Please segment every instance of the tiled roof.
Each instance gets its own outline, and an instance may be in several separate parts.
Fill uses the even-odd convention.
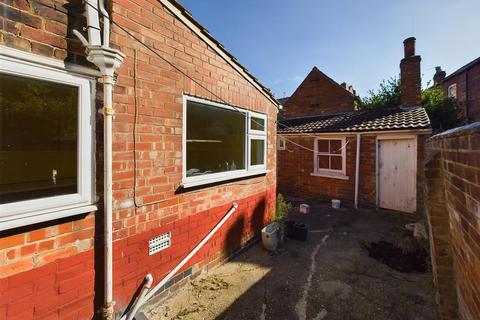
[[[285,107],[288,102],[290,98],[291,97],[283,97],[285,98],[280,98],[276,99],[280,102],[281,105]]]
[[[278,133],[282,134],[303,133],[323,133],[346,132],[378,131],[399,130],[408,130],[429,129],[431,128],[428,116],[424,108],[420,107],[398,107],[394,108],[372,110],[348,112],[337,113],[325,115],[286,119],[279,122],[278,129]]]

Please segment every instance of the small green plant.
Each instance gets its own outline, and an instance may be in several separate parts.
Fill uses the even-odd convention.
[[[284,199],[283,195],[279,193],[277,196],[276,207],[276,212],[274,220],[279,226],[282,230],[284,222],[286,219],[289,213],[292,209],[292,204],[288,202]]]

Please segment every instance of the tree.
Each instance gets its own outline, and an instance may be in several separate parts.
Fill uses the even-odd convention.
[[[365,110],[370,110],[380,108],[385,108],[396,107],[401,104],[401,100],[400,81],[396,78],[393,77],[386,81],[383,80],[377,92],[371,90],[367,91],[369,96],[362,98],[357,99],[357,105],[358,109]]]
[[[460,113],[461,109],[456,98],[449,97],[445,94],[441,87],[435,85],[422,91],[422,105],[426,110],[431,122],[432,128],[434,132],[439,132],[463,125],[466,121]]]
[[[464,124],[465,122],[460,113],[461,109],[456,99],[447,96],[443,91],[441,87],[435,85],[423,90],[422,91],[422,105],[425,109],[430,119],[433,131],[439,132],[453,128]],[[357,108],[361,110],[370,110],[380,108],[386,108],[397,107],[401,105],[401,98],[400,81],[396,78],[391,78],[387,81],[383,80],[377,92],[370,90],[368,92],[369,96],[357,99]]]

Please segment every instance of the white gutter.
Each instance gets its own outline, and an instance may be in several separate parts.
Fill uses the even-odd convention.
[[[79,31],[74,30],[74,33],[86,48],[87,60],[93,63],[100,69],[102,77],[99,82],[103,83],[104,99],[103,116],[104,114],[104,222],[104,300],[103,319],[110,320],[114,319],[113,282],[113,263],[112,247],[113,240],[112,233],[112,206],[113,202],[112,187],[112,126],[114,110],[112,106],[112,101],[113,87],[115,82],[114,75],[117,68],[119,68],[125,56],[119,51],[109,47],[109,19],[107,11],[104,8],[104,0],[100,0],[100,9],[104,18],[104,41],[102,46],[100,38],[98,2],[95,0],[87,0],[85,4],[87,16],[88,30],[88,42]]]
[[[354,205],[355,209],[358,209],[358,205],[359,177],[360,156],[361,144],[361,134],[357,132],[356,137],[357,142],[356,147],[356,158],[355,177],[355,188],[354,201]]]
[[[168,273],[168,275],[153,288],[150,290],[148,290],[152,282],[153,277],[149,274],[146,275],[145,280],[145,284],[139,297],[131,308],[120,320],[133,320],[140,307],[147,301],[153,297],[194,255],[200,250],[203,246],[222,226],[238,208],[238,203],[233,203],[232,207],[225,215],[209,233],[202,240],[177,266]]]

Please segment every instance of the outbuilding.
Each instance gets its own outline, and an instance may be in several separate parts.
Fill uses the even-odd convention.
[[[338,199],[348,206],[378,207],[412,213],[422,211],[423,176],[422,163],[425,138],[431,134],[430,122],[425,109],[421,107],[420,56],[415,55],[415,38],[405,40],[405,56],[400,65],[401,71],[402,105],[395,108],[334,113],[285,119],[278,124],[279,139],[277,149],[278,159],[278,191],[289,195],[327,201]]]

